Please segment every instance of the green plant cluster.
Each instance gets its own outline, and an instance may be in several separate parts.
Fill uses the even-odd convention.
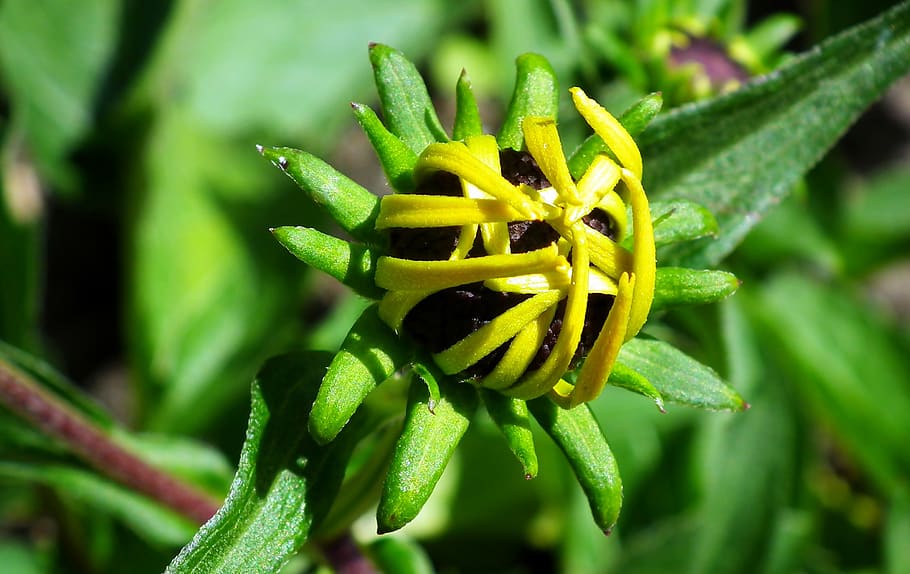
[[[910,571],[909,421],[910,414],[907,246],[910,242],[906,121],[900,112],[910,65],[910,4],[883,1],[822,3],[798,15],[804,33],[783,49],[798,20],[741,0],[405,2],[218,2],[129,3],[116,0],[8,0],[0,4],[0,560],[4,572],[311,572],[344,567],[341,548],[387,572],[463,571],[857,573]],[[498,393],[451,384],[389,331],[368,300],[383,295],[371,279],[380,238],[368,221],[378,193],[406,184],[409,172],[377,160],[363,139],[376,140],[380,118],[363,105],[353,109],[368,138],[355,130],[346,101],[370,101],[376,80],[384,126],[400,137],[388,93],[413,95],[403,113],[459,108],[450,97],[462,67],[470,73],[484,133],[508,131],[516,56],[543,54],[560,86],[578,85],[622,119],[641,151],[659,265],[653,311],[642,335],[625,343],[602,396],[570,411],[536,398],[520,420]],[[702,92],[693,71],[667,73],[660,58],[675,39],[707,38],[757,79]],[[344,385],[366,381],[322,435],[306,425],[321,383],[334,367]],[[558,124],[573,177],[604,148],[561,103]],[[600,497],[622,475],[623,511],[609,538],[590,517],[617,500]],[[396,48],[371,72],[363,55],[369,39]],[[295,181],[277,175],[253,148],[256,142],[305,147],[261,149]],[[383,531],[400,526],[390,515],[418,517],[397,533],[376,536],[376,502]],[[743,413],[708,413],[685,405],[734,408],[743,396],[752,407]],[[430,91],[413,91],[419,78],[400,53],[428,72]],[[511,110],[534,104],[533,89],[518,89]],[[664,90],[664,109],[653,119],[656,90]],[[273,239],[330,276],[300,264]]]

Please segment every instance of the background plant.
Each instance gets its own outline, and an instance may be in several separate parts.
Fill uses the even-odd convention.
[[[252,143],[281,142],[331,156],[371,190],[383,185],[357,165],[372,165],[343,103],[370,98],[364,38],[394,45],[431,69],[440,98],[447,98],[460,68],[467,67],[489,108],[484,116],[491,126],[511,86],[513,58],[529,50],[550,58],[564,87],[579,82],[617,113],[637,96],[632,82],[589,42],[595,6],[559,2],[417,3],[322,4],[173,2],[148,6],[114,2],[8,2],[0,6],[4,218],[0,226],[2,339],[52,363],[83,387],[76,391],[18,352],[4,347],[3,360],[112,436],[118,445],[217,498],[225,496],[248,421],[249,383],[267,357],[291,349],[335,349],[364,303],[295,264],[267,235],[267,227],[319,223],[319,214],[255,154]],[[825,65],[801,67],[749,95],[706,102],[660,119],[642,138],[649,192],[666,197],[698,197],[714,211],[722,228],[718,240],[665,255],[673,260],[727,265],[745,282],[736,298],[721,306],[667,314],[661,334],[720,371],[755,407],[745,416],[704,415],[677,408],[662,416],[645,400],[607,392],[596,404],[626,483],[626,512],[615,535],[605,540],[590,522],[584,501],[561,471],[525,483],[483,424],[469,435],[424,518],[404,535],[419,542],[438,567],[530,570],[533,564],[581,572],[621,566],[624,571],[795,571],[906,571],[907,396],[906,261],[907,236],[905,88],[897,87],[805,179],[800,179],[857,116],[907,69],[906,4],[884,26],[848,40],[843,52],[820,52]],[[84,457],[5,410],[2,414],[3,555],[15,571],[162,569],[196,529],[191,522],[93,469]],[[888,3],[821,3],[801,15],[805,33],[789,48],[795,53],[886,9]],[[734,2],[655,3],[667,11],[749,15],[745,31],[761,20],[757,8]],[[412,551],[410,541],[376,542],[376,556]],[[119,424],[80,396],[85,390],[107,404]],[[253,409],[278,399],[256,390]],[[305,570],[310,558],[298,557],[288,570]],[[620,37],[633,40],[635,32],[619,23]],[[262,517],[279,516],[263,505]]]

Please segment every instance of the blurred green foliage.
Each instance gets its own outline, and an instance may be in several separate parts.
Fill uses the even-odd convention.
[[[0,339],[42,358],[80,381],[76,390],[36,362],[29,370],[81,410],[101,419],[125,445],[194,484],[224,497],[233,468],[253,472],[239,460],[250,407],[250,382],[267,358],[284,351],[336,350],[365,303],[297,263],[269,235],[271,226],[325,224],[324,217],[256,153],[255,143],[304,147],[377,192],[385,183],[346,103],[373,99],[366,42],[395,45],[426,69],[438,109],[453,109],[451,94],[461,68],[468,68],[489,126],[497,126],[513,81],[515,56],[531,50],[549,58],[563,87],[581,84],[616,114],[647,92],[664,88],[672,104],[697,95],[708,100],[658,120],[642,137],[647,184],[673,198],[700,199],[716,216],[722,235],[660,257],[722,265],[744,281],[736,297],[719,305],[664,313],[648,328],[713,368],[752,403],[746,414],[704,413],[676,405],[663,415],[645,398],[610,388],[591,406],[609,439],[625,485],[625,508],[615,533],[606,539],[591,521],[584,497],[552,443],[538,441],[541,473],[528,482],[487,419],[472,426],[421,516],[396,541],[372,541],[373,517],[355,523],[354,534],[382,564],[415,571],[500,572],[878,572],[909,573],[910,459],[910,242],[909,85],[900,82],[803,180],[798,180],[887,85],[908,51],[906,3],[897,35],[873,35],[764,81],[765,92],[715,99],[688,89],[691,75],[672,75],[663,67],[661,38],[700,33],[731,52],[748,39],[768,70],[792,59],[782,48],[799,20],[804,31],[785,47],[797,53],[890,7],[889,1],[752,4],[735,0],[564,0],[263,2],[186,0],[152,3],[107,0],[7,0],[0,5]],[[0,406],[0,562],[7,572],[155,572],[164,569],[193,531],[171,512],[99,475]],[[253,408],[265,414],[287,389],[275,365],[255,385]],[[793,149],[776,146],[788,130],[810,127],[830,132]],[[305,413],[279,412],[278,428],[306,439]],[[285,572],[309,572],[316,554],[290,562]],[[567,149],[581,141],[580,127],[565,121]],[[92,402],[71,398],[87,393],[116,413],[117,424]],[[3,346],[0,359],[21,361],[23,356]],[[285,475],[287,490],[309,475]],[[308,525],[284,533],[294,544]]]

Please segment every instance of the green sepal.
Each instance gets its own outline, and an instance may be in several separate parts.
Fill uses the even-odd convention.
[[[621,365],[635,371],[645,378],[658,390],[665,401],[688,405],[704,409],[715,410],[742,411],[750,407],[738,393],[713,370],[685,354],[666,342],[639,338],[634,338],[624,344],[620,351],[616,365]]]
[[[614,456],[593,414],[586,403],[572,409],[561,409],[546,396],[528,402],[529,410],[544,430],[564,453],[588,500],[596,525],[608,535],[617,521],[622,504],[622,483]]]
[[[661,93],[657,92],[644,97],[624,112],[618,120],[633,138],[643,132],[648,125],[660,112],[663,102]],[[574,179],[579,180],[587,170],[596,155],[600,153],[607,153],[611,155],[605,143],[597,134],[592,134],[576,149],[567,161],[570,173]]]
[[[370,44],[369,53],[377,89],[382,106],[383,116],[390,131],[401,139],[418,156],[430,143],[448,141],[448,137],[439,120],[422,77],[414,65],[399,51],[383,44]]]
[[[469,384],[453,382],[449,379],[442,381],[441,397],[432,413],[428,408],[429,394],[426,385],[418,381],[411,381],[405,423],[392,458],[377,511],[377,526],[380,534],[397,530],[414,519],[429,497],[466,430],[477,407],[478,401],[476,389]]]
[[[482,135],[483,131],[482,121],[471,82],[466,71],[462,70],[456,85],[456,107],[453,131],[453,140],[463,140],[469,137]]]
[[[406,144],[387,129],[370,107],[362,104],[351,103],[356,118],[367,136],[381,163],[387,179],[393,188],[399,192],[405,193],[413,191],[415,186],[413,170],[417,160],[417,155]]]
[[[378,316],[378,305],[370,305],[354,324],[328,367],[313,404],[308,422],[309,432],[318,443],[325,444],[333,440],[345,425],[369,393],[379,384],[386,380],[410,360],[410,350]]]
[[[273,235],[289,252],[302,261],[332,276],[362,296],[379,299],[385,291],[375,285],[374,278],[377,254],[369,248],[359,244],[353,244],[311,228],[296,226],[285,226],[270,230]]]
[[[530,423],[529,413],[526,401],[509,397],[495,391],[481,388],[479,392],[484,405],[491,418],[504,436],[509,447],[521,465],[526,479],[531,479],[537,476],[538,470],[538,460]]]
[[[643,376],[639,373],[620,363],[615,363],[608,380],[608,384],[631,391],[646,397],[654,401],[660,411],[665,412],[663,399],[659,391]]]
[[[358,240],[380,246],[384,245],[388,242],[386,234],[375,231],[374,224],[379,212],[380,198],[370,192],[317,157],[300,150],[284,147],[257,148],[263,156],[288,175],[315,203],[319,205],[346,231]]]
[[[731,295],[737,290],[741,283],[737,277],[731,273],[718,270],[699,270],[675,267],[658,267],[656,272],[655,291],[651,310],[661,309],[675,306],[712,303],[719,301]]]
[[[675,243],[716,235],[718,231],[718,224],[713,214],[707,209],[699,204],[685,200],[669,200],[651,202],[650,208],[653,224],[655,245],[658,247]]]
[[[520,151],[525,143],[521,125],[524,118],[531,116],[557,118],[559,98],[557,78],[551,65],[542,55],[527,53],[518,57],[516,61],[517,72],[515,88],[501,129],[497,139],[500,149],[510,148]]]

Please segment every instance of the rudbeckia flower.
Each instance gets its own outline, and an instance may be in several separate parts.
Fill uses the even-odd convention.
[[[291,177],[355,240],[350,242],[304,227],[279,227],[272,233],[294,255],[376,302],[355,322],[322,380],[306,424],[317,442],[331,442],[376,387],[390,380],[410,384],[402,429],[391,454],[377,515],[380,533],[396,529],[413,519],[428,498],[478,406],[483,404],[530,479],[538,469],[530,420],[532,415],[564,452],[589,500],[596,523],[608,533],[618,517],[622,495],[621,481],[610,448],[586,402],[594,400],[608,382],[646,395],[662,407],[662,393],[644,376],[616,360],[642,328],[654,305],[715,300],[735,291],[736,278],[721,272],[655,268],[658,244],[685,238],[669,223],[675,210],[693,209],[679,202],[662,206],[656,224],[641,182],[644,163],[631,133],[640,132],[660,109],[659,95],[644,99],[619,121],[577,87],[570,90],[576,110],[595,133],[567,160],[555,123],[559,96],[553,71],[544,58],[530,53],[519,58],[516,88],[499,136],[486,135],[465,73],[456,85],[456,115],[451,138],[440,124],[419,73],[401,53],[386,46],[372,44],[370,53],[383,110],[383,121],[368,106],[353,104],[354,113],[372,143],[394,193],[381,196],[371,193],[310,154],[289,148],[260,148],[260,152]],[[742,408],[744,402],[726,386],[714,408]],[[683,392],[667,398],[689,401]],[[706,211],[702,222],[714,223]]]

